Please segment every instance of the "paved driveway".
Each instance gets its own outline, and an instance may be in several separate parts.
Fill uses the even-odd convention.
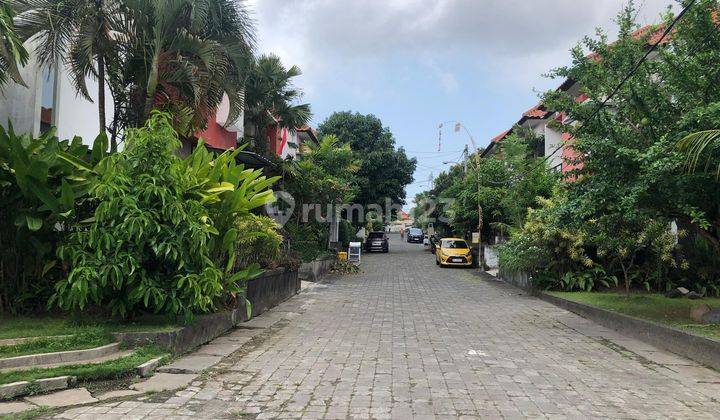
[[[68,412],[68,417],[105,415],[162,417],[179,416],[211,418],[243,417],[254,418],[446,418],[460,416],[491,418],[585,418],[589,417],[630,418],[720,418],[720,374],[615,333],[487,277],[479,277],[464,269],[440,269],[421,245],[403,244],[395,237],[389,254],[364,255],[361,274],[341,277],[309,289],[259,318],[277,322],[184,390],[170,395],[159,394],[140,401],[115,402]]]

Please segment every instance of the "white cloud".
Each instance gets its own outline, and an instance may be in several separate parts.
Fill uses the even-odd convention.
[[[375,75],[392,60],[416,60],[434,74],[437,83],[447,94],[457,91],[461,83],[454,73],[425,58],[446,55],[467,57],[470,64],[497,72],[499,78],[511,83],[526,84],[528,89],[543,83],[539,75],[567,61],[569,48],[584,35],[592,33],[595,27],[612,27],[612,20],[625,2],[605,0],[555,0],[548,2],[525,0],[255,0],[248,2],[258,22],[259,51],[277,53],[286,63],[299,65],[305,74],[298,81],[310,97],[321,88],[322,83],[329,78],[336,82],[343,82],[364,97],[372,94],[366,90],[368,75]],[[671,0],[640,0],[641,9],[640,22],[656,22],[658,14]]]

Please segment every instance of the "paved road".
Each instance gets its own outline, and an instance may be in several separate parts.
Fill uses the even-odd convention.
[[[390,253],[364,256],[361,274],[341,277],[307,290],[262,317],[279,321],[182,391],[168,395],[159,394],[141,401],[114,402],[68,412],[66,416],[91,418],[110,414],[154,417],[223,418],[234,417],[263,418],[446,418],[460,416],[490,418],[592,418],[720,418],[720,374],[681,358],[617,334],[489,278],[481,278],[464,269],[443,269],[436,267],[433,257],[418,245],[402,244],[395,238]]]

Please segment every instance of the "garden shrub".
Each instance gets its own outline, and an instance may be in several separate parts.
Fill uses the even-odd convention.
[[[66,310],[81,310],[92,304],[99,305],[122,317],[127,317],[142,311],[183,315],[189,318],[193,313],[210,311],[223,293],[233,291],[234,285],[223,280],[222,271],[217,268],[210,255],[210,240],[218,233],[206,207],[193,194],[202,183],[194,174],[183,170],[184,166],[175,153],[180,144],[167,115],[154,113],[144,128],[128,130],[125,152],[106,157],[96,168],[97,178],[90,190],[90,197],[98,203],[90,225],[71,234],[68,243],[59,248],[58,255],[72,268],[67,278],[57,283],[51,302]]]
[[[244,165],[236,163],[236,157],[241,149],[224,152],[217,156],[207,150],[201,141],[191,155],[181,162],[184,172],[195,177],[199,183],[194,192],[208,210],[208,214],[219,234],[211,237],[209,242],[210,254],[217,265],[223,269],[223,276],[242,288],[244,282],[261,273],[258,268],[261,257],[254,261],[247,258],[243,261],[237,261],[238,241],[250,241],[253,237],[259,241],[264,239],[265,252],[277,255],[280,245],[273,245],[272,231],[276,228],[269,220],[253,219],[253,211],[275,200],[271,187],[280,177],[264,177],[262,170],[245,169]],[[237,225],[245,220],[243,227]]]
[[[62,240],[76,221],[85,218],[89,213],[84,201],[87,194],[88,182],[82,178],[76,167],[57,155],[62,153],[76,161],[89,165],[103,158],[107,145],[107,139],[103,134],[97,138],[92,154],[78,136],[71,140],[59,140],[52,129],[35,139],[27,135],[17,136],[10,125],[7,130],[0,127],[0,218],[5,222],[0,225],[0,314],[36,311],[43,307],[52,293],[55,281],[63,275],[55,255],[58,242]]]
[[[250,214],[240,218],[236,221],[237,237],[235,242],[236,268],[242,268],[247,267],[253,264],[257,264],[263,268],[267,268],[277,264],[281,253],[282,237],[278,232],[279,226],[274,220],[266,216],[261,216]]]

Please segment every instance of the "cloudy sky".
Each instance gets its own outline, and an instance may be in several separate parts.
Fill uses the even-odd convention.
[[[304,71],[295,84],[305,92],[304,101],[312,105],[315,127],[333,112],[347,110],[375,114],[391,129],[399,145],[419,160],[414,183],[407,188],[408,202],[419,192],[427,188],[431,174],[437,174],[447,167],[443,162],[457,160],[468,139],[466,135],[444,130],[441,148],[438,153],[438,124],[450,120],[463,122],[482,148],[496,134],[510,127],[522,113],[537,102],[537,92],[557,86],[558,82],[543,77],[551,68],[567,64],[569,58],[568,49],[585,35],[593,34],[597,27],[607,28],[611,35],[615,16],[626,0],[552,0],[544,2],[532,0],[253,0],[248,3],[257,22],[259,51],[276,53],[287,64],[296,64]],[[639,23],[657,23],[659,14],[674,0],[637,0]]]

